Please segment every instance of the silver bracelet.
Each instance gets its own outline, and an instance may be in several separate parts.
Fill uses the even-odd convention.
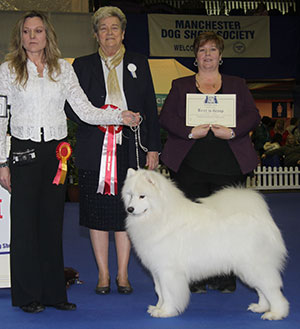
[[[233,139],[235,136],[235,134],[232,128],[231,130],[231,135],[230,139]]]
[[[0,163],[0,168],[8,167],[9,164],[7,160],[6,162],[2,163]]]

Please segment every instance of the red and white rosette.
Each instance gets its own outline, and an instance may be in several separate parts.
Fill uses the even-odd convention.
[[[99,178],[98,185],[97,193],[109,195],[117,195],[117,155],[116,134],[122,130],[123,126],[113,126],[115,125],[101,126],[99,124],[98,128],[105,133],[102,150],[101,159]],[[116,106],[110,104],[106,104],[99,109],[108,109],[121,111],[121,109]]]
[[[60,184],[64,184],[67,172],[67,161],[70,157],[72,153],[72,149],[69,143],[65,142],[62,142],[57,146],[56,151],[56,156],[59,161],[59,164],[57,172],[55,177],[53,181],[53,184],[59,185]]]

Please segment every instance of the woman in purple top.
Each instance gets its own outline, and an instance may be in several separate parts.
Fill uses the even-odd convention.
[[[169,168],[171,177],[188,198],[193,199],[209,196],[215,191],[225,186],[240,184],[245,184],[246,178],[258,164],[258,158],[249,136],[250,132],[257,127],[260,122],[260,116],[252,96],[243,78],[221,74],[218,66],[222,64],[222,54],[224,47],[223,39],[214,32],[203,32],[194,41],[195,64],[198,68],[198,72],[194,75],[181,78],[174,80],[169,94],[163,106],[160,116],[160,126],[168,132],[168,137],[161,156],[162,162]],[[186,94],[236,94],[236,126],[231,128],[215,124],[203,124],[193,127],[186,126]],[[209,280],[209,284],[224,292],[230,292],[235,290],[235,278],[231,275],[225,275],[217,279]],[[198,283],[191,285],[191,291],[197,292],[205,290],[207,282]]]

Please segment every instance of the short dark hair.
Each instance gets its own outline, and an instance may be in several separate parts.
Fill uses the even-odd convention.
[[[214,32],[212,31],[209,32],[204,32],[199,34],[194,41],[193,46],[195,57],[197,56],[198,49],[209,41],[214,41],[221,55],[224,49],[224,43],[223,38]]]

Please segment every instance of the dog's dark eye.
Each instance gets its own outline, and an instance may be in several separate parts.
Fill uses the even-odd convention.
[[[145,198],[145,195],[140,195],[139,198],[141,199]]]

